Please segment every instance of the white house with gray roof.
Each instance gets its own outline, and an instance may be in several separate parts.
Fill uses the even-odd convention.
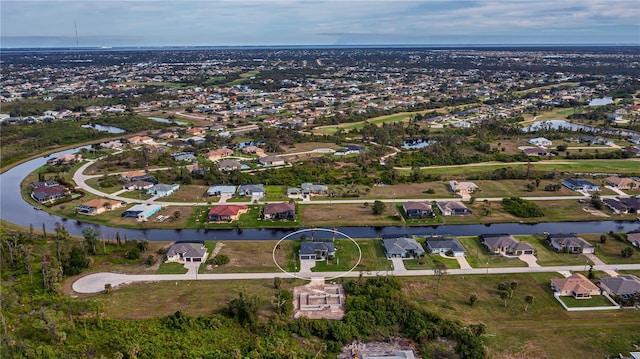
[[[509,234],[484,234],[479,236],[481,242],[491,254],[507,254],[512,255],[535,254],[535,249],[529,244],[525,242],[521,242]]]
[[[168,249],[167,254],[167,261],[174,262],[205,262],[207,255],[207,250],[203,243],[197,243],[177,242]]]
[[[633,296],[640,296],[640,278],[634,275],[620,275],[616,277],[609,277],[600,279],[600,287],[607,292],[610,296],[619,296],[623,298],[623,299],[627,299]]]
[[[577,236],[578,235],[572,233],[570,234],[549,234],[547,238],[550,245],[557,251],[564,251],[570,253],[594,253],[595,247],[582,238]]]
[[[416,240],[412,238],[402,237],[403,238],[384,239],[383,244],[386,254],[387,258],[409,258],[423,256],[425,252],[422,246]]]
[[[452,255],[456,257],[461,256],[465,256],[465,251],[464,247],[460,244],[458,240],[454,238],[450,239],[430,239],[426,241],[426,246],[429,253],[434,254],[447,254],[450,250]]]

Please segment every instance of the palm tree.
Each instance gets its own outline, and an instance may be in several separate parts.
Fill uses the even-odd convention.
[[[525,301],[526,303],[524,311],[527,312],[528,308],[528,306],[534,302],[534,296],[530,295],[526,295],[528,296],[525,296]]]
[[[507,301],[509,298],[509,293],[506,291],[500,291],[500,295],[501,299],[504,301],[504,306],[506,309],[507,305]]]

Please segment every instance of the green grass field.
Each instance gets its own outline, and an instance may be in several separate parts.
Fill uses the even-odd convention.
[[[156,273],[157,274],[183,274],[187,273],[188,270],[185,268],[183,264],[174,262],[165,262],[161,263]]]
[[[576,299],[572,297],[564,296],[559,298],[566,306],[570,308],[587,307],[598,307],[602,306],[607,307],[609,306],[614,307],[614,305],[605,296],[599,295],[595,295],[588,299]]]

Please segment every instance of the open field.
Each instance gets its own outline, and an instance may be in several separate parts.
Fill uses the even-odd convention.
[[[103,187],[98,184],[98,182],[100,178],[91,178],[85,181],[85,183],[91,187],[100,191],[107,194],[111,194],[118,191],[122,189],[122,185],[120,185],[109,187]]]
[[[640,159],[632,159],[608,160],[566,160],[562,159],[531,162],[534,166],[533,171],[580,173],[609,173],[632,174],[640,174]],[[521,162],[514,163],[494,162],[486,162],[488,163],[477,164],[446,166],[431,166],[422,168],[422,172],[426,174],[439,175],[444,177],[453,179],[455,177],[474,178],[479,175],[489,173],[501,168],[511,168],[526,169],[527,163]],[[411,168],[398,168],[401,173],[406,174],[410,173]]]
[[[228,256],[230,260],[229,263],[215,267],[210,270],[206,269],[199,272],[201,273],[235,273],[258,272],[278,272],[279,270],[273,261],[272,252],[276,242],[272,241],[218,241],[224,244],[219,253]],[[276,253],[276,259],[283,268],[286,268],[296,241],[282,241]],[[283,272],[283,278],[288,277]]]
[[[388,203],[382,215],[375,215],[372,213],[371,204],[365,208],[362,204],[334,204],[328,205],[299,205],[298,208],[301,218],[300,222],[303,226],[310,227],[325,227],[348,226],[352,225],[356,223],[360,225],[375,225],[379,226],[390,225],[398,225],[402,223],[399,215],[393,206]]]
[[[198,202],[203,200],[207,198],[206,193],[208,186],[198,185],[187,185],[185,186],[181,185],[179,189],[171,195],[167,197],[161,199],[162,201],[173,202]]]
[[[628,242],[624,242],[608,237],[605,243],[600,243],[600,234],[583,234],[582,237],[596,247],[595,254],[604,262],[608,264],[619,264],[638,263],[640,257],[640,253],[637,248],[634,247]],[[629,258],[623,258],[621,254],[622,249],[632,246],[634,249],[634,254]]]
[[[417,303],[448,318],[461,320],[465,323],[484,323],[487,327],[487,334],[482,337],[489,349],[488,358],[597,358],[628,351],[640,342],[640,334],[636,331],[640,323],[640,311],[615,310],[602,312],[566,312],[554,298],[549,287],[550,274],[530,274],[478,276],[444,276],[440,288],[440,295],[436,297],[432,277],[402,278],[403,291]],[[518,286],[512,299],[508,299],[506,309],[497,292],[497,283],[517,281]],[[534,301],[525,313],[525,295],[533,295]],[[469,305],[469,294],[476,294],[479,298],[473,306]]]
[[[374,186],[370,188],[362,198],[371,199],[383,199],[406,198],[413,198],[417,199],[424,198],[453,198],[457,197],[449,190],[448,182],[425,182],[423,183],[402,184]],[[427,190],[433,190],[435,193],[426,193]]]

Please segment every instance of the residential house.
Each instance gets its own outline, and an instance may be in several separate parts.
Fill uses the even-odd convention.
[[[533,145],[543,147],[547,147],[552,146],[552,141],[542,137],[538,137],[538,138],[529,139],[528,142]]]
[[[339,156],[343,156],[353,154],[365,153],[365,148],[364,146],[354,145],[347,145],[345,148],[336,150],[333,155]]]
[[[264,197],[266,193],[263,184],[248,184],[246,185],[242,185],[238,187],[237,192],[238,196],[250,196],[254,199],[260,199]]]
[[[128,139],[129,143],[134,144],[153,144],[154,142],[153,138],[152,138],[148,136],[134,136]]]
[[[106,199],[92,199],[74,208],[78,214],[92,215],[96,215],[122,207],[122,202],[116,200]]]
[[[335,255],[335,248],[333,243],[328,241],[301,241],[301,247],[298,254],[300,260],[323,260],[333,258]]]
[[[561,182],[562,184],[572,190],[577,191],[600,191],[599,186],[591,182],[584,179],[576,178],[569,178],[571,179],[566,179]]]
[[[191,136],[204,136],[205,134],[205,129],[203,128],[197,127],[193,127],[186,130],[186,133]]]
[[[44,184],[33,188],[31,195],[32,198],[39,203],[52,203],[57,200],[63,198],[70,193],[69,189],[65,187],[54,182],[47,182],[48,184]]]
[[[261,164],[266,167],[276,166],[280,166],[285,165],[285,161],[280,157],[272,155],[268,156],[262,157],[259,160],[260,164]]]
[[[71,165],[82,161],[82,155],[80,154],[64,154],[47,160],[47,164],[58,165]]]
[[[183,161],[191,163],[197,159],[193,152],[179,152],[177,153],[173,153],[171,156],[173,157],[174,161],[179,162]]]
[[[461,256],[465,256],[465,251],[464,247],[460,244],[458,240],[454,238],[450,239],[428,239],[426,242],[427,251],[432,254],[442,254],[454,256],[456,257]]]
[[[640,214],[640,197],[630,197],[628,198],[621,198],[619,199],[622,204],[627,208],[627,212],[630,213]]]
[[[203,243],[199,243],[177,242],[170,247],[167,252],[167,261],[172,262],[202,262],[206,261],[207,255],[207,250]]]
[[[161,140],[167,140],[172,139],[179,138],[178,134],[177,134],[173,132],[164,132],[157,134],[156,137]]]
[[[303,195],[318,196],[324,196],[328,195],[328,188],[326,185],[314,183],[302,183],[301,186],[301,191]]]
[[[575,234],[571,233],[572,234],[549,234],[547,237],[548,242],[552,247],[558,251],[562,251],[570,253],[594,253],[595,248],[585,240]]]
[[[153,182],[143,181],[131,181],[133,182],[128,182],[123,185],[123,189],[128,190],[146,190],[151,188],[155,185],[154,184]]]
[[[145,221],[147,220],[156,213],[161,210],[161,205],[143,204],[139,204],[135,205],[127,210],[122,214],[122,217],[129,218],[135,218],[139,221]]]
[[[227,159],[220,161],[218,164],[218,166],[221,171],[228,172],[236,170],[240,170],[242,168],[242,164],[238,161],[234,160]]]
[[[234,154],[233,150],[226,148],[220,148],[222,149],[217,149],[211,150],[207,153],[205,157],[210,161],[217,161],[223,158],[231,156]]]
[[[472,213],[471,210],[466,207],[462,202],[458,201],[440,201],[442,202],[437,202],[437,206],[442,215],[448,216],[455,215],[469,215]]]
[[[455,181],[450,181],[449,184],[451,191],[455,193],[465,194],[471,194],[477,191],[479,188],[475,183],[466,181],[461,182]]]
[[[406,202],[403,204],[403,208],[407,216],[413,218],[434,217],[434,213],[429,202]]]
[[[640,248],[640,232],[630,232],[628,233],[627,234],[627,239],[631,244],[637,248]]]
[[[605,183],[609,186],[617,188],[623,190],[623,189],[628,190],[633,190],[640,187],[640,183],[636,181],[632,178],[626,177],[612,176],[605,178]]]
[[[624,204],[624,203],[617,199],[613,198],[607,198],[602,200],[606,207],[607,206],[613,212],[616,214],[624,214],[628,213],[628,209]]]
[[[192,142],[195,145],[201,145],[205,143],[206,141],[206,139],[202,137],[198,136],[192,136],[188,138],[184,140],[183,139],[183,144],[186,145],[191,145]]]
[[[526,254],[533,255],[535,254],[535,249],[528,243],[519,241],[511,235],[507,234],[484,234],[479,236],[481,242],[484,247],[486,247],[491,254],[505,254],[518,256]]]
[[[591,298],[592,295],[600,295],[600,289],[583,275],[578,273],[575,273],[568,277],[564,278],[551,278],[551,288],[558,296],[571,296],[577,299],[586,299]]]
[[[579,137],[579,142],[587,142],[592,145],[596,144],[601,145],[611,145],[615,143],[613,140],[601,137],[602,136],[583,136]]]
[[[263,149],[254,145],[250,145],[242,148],[242,152],[246,154],[254,154],[258,156],[258,157],[262,157],[266,156],[266,155]]]
[[[210,186],[207,190],[207,195],[210,196],[220,196],[231,197],[235,194],[236,190],[236,186],[230,185],[232,186],[226,185],[213,185],[215,186]]]
[[[609,277],[600,279],[600,287],[611,296],[618,296],[625,300],[635,296],[640,299],[640,278],[634,275],[626,274],[628,275],[620,275],[616,277]]]
[[[289,220],[294,218],[295,214],[295,204],[286,202],[280,203],[270,203],[266,204],[265,208],[263,213],[264,219],[268,219]]]
[[[114,150],[119,149],[122,147],[122,143],[118,141],[111,141],[103,143],[102,143],[99,145],[103,148],[112,149]]]
[[[147,190],[147,194],[149,194],[160,198],[162,197],[166,197],[172,194],[180,188],[180,184],[157,184]]]
[[[230,222],[239,219],[240,215],[248,212],[249,208],[245,205],[219,205],[211,208],[208,213],[208,218],[207,216],[209,222]]]
[[[402,237],[398,238],[383,239],[383,244],[387,258],[405,258],[418,257],[423,256],[425,252],[422,246],[413,238]]]
[[[536,156],[541,157],[552,156],[552,153],[548,152],[543,148],[539,147],[528,147],[528,148],[521,149],[523,153],[528,156]]]
[[[150,174],[146,173],[143,171],[131,171],[129,172],[125,172],[120,175],[122,180],[126,182],[144,181],[148,182],[157,183],[157,182],[154,177]]]

